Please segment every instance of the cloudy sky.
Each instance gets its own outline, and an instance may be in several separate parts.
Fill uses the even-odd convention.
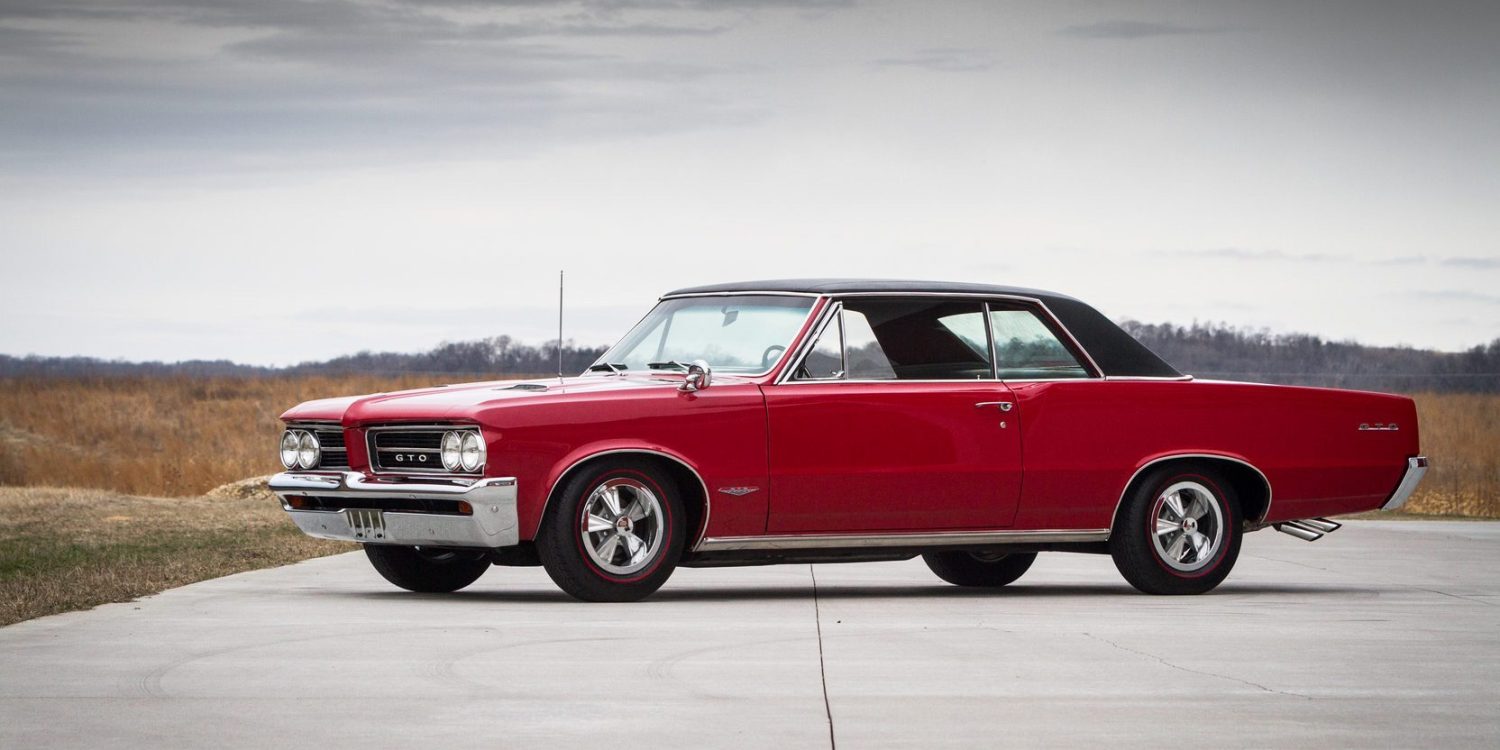
[[[663,290],[729,279],[848,275],[983,281],[1058,289],[1092,302],[1114,317],[1156,321],[1217,321],[1382,344],[1461,349],[1500,337],[1500,4],[1489,2],[882,2],[878,0],[585,0],[581,2],[341,0],[0,0],[0,353],[287,363],[367,349],[421,350],[437,342],[508,333],[537,343],[553,336],[557,270],[569,272],[569,337],[586,344],[613,341]]]

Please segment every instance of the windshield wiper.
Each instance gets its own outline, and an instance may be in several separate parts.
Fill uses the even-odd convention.
[[[672,360],[658,362],[651,362],[647,364],[648,368],[653,370],[662,369],[676,369],[684,371],[688,369],[686,364]]]
[[[628,368],[624,363],[610,363],[606,362],[592,365],[586,370],[592,372],[608,372],[612,374],[619,374]]]

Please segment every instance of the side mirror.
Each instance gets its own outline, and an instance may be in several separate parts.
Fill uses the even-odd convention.
[[[712,380],[712,371],[710,366],[706,361],[699,359],[687,365],[684,382],[678,389],[683,392],[695,392],[709,387]]]

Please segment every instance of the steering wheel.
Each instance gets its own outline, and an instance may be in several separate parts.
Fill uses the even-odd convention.
[[[779,356],[786,351],[786,347],[781,345],[770,345],[764,352],[762,356],[762,369],[769,369]]]

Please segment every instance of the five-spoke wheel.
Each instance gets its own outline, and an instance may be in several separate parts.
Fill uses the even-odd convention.
[[[1155,469],[1139,481],[1120,508],[1110,537],[1110,550],[1119,572],[1137,589],[1151,594],[1190,594],[1207,592],[1217,586],[1229,573],[1237,559],[1241,542],[1239,504],[1231,486],[1209,467],[1177,464]]]
[[[682,551],[686,532],[680,492],[673,480],[654,463],[638,459],[618,459],[589,464],[575,473],[552,501],[537,537],[537,552],[549,576],[568,594],[585,601],[631,601],[643,598],[659,588],[671,574]]]

